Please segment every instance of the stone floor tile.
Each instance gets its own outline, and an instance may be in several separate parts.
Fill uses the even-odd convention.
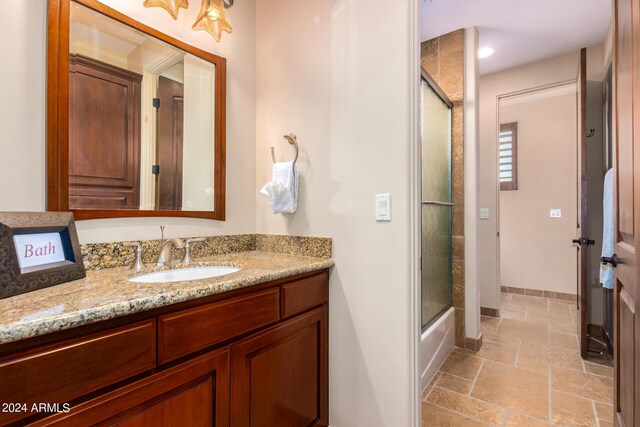
[[[496,318],[487,316],[481,316],[481,329],[483,334],[486,333],[490,333],[495,334],[497,330],[501,320],[500,318]]]
[[[441,388],[436,386],[429,396],[427,401],[438,406],[448,409],[473,419],[494,425],[502,425],[505,413],[505,409],[464,395]]]
[[[483,341],[483,345],[480,350],[476,354],[476,356],[481,358],[498,362],[510,365],[515,365],[516,358],[518,353],[518,347],[513,345],[503,344],[487,340],[488,341]]]
[[[441,367],[440,371],[454,375],[472,381],[474,380],[479,370],[483,360],[469,354],[465,354],[458,352],[452,351]]]
[[[613,423],[614,415],[613,407],[614,406],[598,402],[595,402],[596,414],[599,419],[601,424],[604,421]]]
[[[534,307],[528,307],[526,316],[525,320],[531,322],[552,323],[571,324],[573,320],[572,316],[566,308],[562,311],[550,310],[542,308]]]
[[[553,390],[551,403],[552,421],[554,426],[565,427],[599,427],[593,410],[592,401]]]
[[[552,347],[569,349],[570,350],[579,351],[578,339],[576,334],[567,334],[555,332],[550,332],[550,346]]]
[[[441,372],[436,372],[436,373],[427,386],[423,391],[421,395],[421,400],[426,401],[428,395],[431,391],[435,385],[442,374]]]
[[[510,301],[509,305],[516,305],[528,307],[534,307],[548,309],[549,305],[549,301],[548,298],[531,296],[521,295],[513,295]]]
[[[493,334],[487,333],[483,333],[483,344],[489,341],[507,346],[518,348],[520,344],[520,339],[514,339]]]
[[[486,425],[437,406],[423,401],[422,406],[422,427],[449,427],[453,426],[460,427],[480,427]]]
[[[500,310],[501,318],[506,319],[511,319],[524,320],[526,316],[526,312],[527,308],[523,306],[516,306],[509,304],[503,304]]]
[[[437,383],[437,386],[442,388],[463,394],[468,395],[473,385],[473,382],[447,373],[442,373]]]
[[[605,403],[612,403],[613,399],[613,379],[611,378],[591,374],[569,369],[556,367],[551,367],[551,378],[553,390],[559,391]]]
[[[561,348],[556,348],[540,344],[523,341],[520,348],[520,352],[518,358],[518,367],[539,371],[547,374],[549,366],[556,366],[583,371],[582,361],[579,352]]]
[[[614,370],[613,367],[603,365],[589,362],[585,360],[584,365],[587,373],[589,373],[613,378],[614,374]]]
[[[505,427],[540,427],[551,426],[546,422],[542,421],[525,415],[514,411],[511,411],[508,416]]]
[[[547,325],[519,320],[511,319],[503,319],[496,334],[504,337],[547,345],[549,341],[549,330]]]
[[[471,393],[472,397],[532,416],[539,419],[548,419],[549,389],[548,376],[493,362],[487,360],[483,365]]]

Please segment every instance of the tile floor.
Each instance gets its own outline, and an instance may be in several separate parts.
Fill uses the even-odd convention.
[[[547,426],[585,426],[608,427],[613,425],[613,370],[610,359],[606,356],[591,357],[585,361],[580,357],[576,332],[576,311],[574,302],[513,294],[502,294],[501,318],[482,317],[483,345],[478,353],[455,348],[422,395],[422,426],[524,426],[528,427]]]

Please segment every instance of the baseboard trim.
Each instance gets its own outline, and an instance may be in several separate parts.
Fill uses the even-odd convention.
[[[482,346],[482,333],[479,338],[475,339],[467,337],[465,339],[465,348],[468,350],[474,351],[476,352],[480,350]]]
[[[571,294],[559,292],[543,290],[539,290],[523,288],[512,287],[506,286],[501,286],[502,293],[509,293],[514,294],[531,296],[544,297],[548,298],[569,301],[575,301],[577,297],[575,294]]]
[[[481,315],[483,316],[496,317],[500,317],[500,310],[498,309],[486,307],[481,307]]]

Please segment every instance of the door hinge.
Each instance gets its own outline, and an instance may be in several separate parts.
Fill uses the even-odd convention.
[[[159,175],[160,166],[158,165],[152,165],[151,172],[154,175]]]
[[[154,108],[159,108],[160,106],[160,99],[158,98],[153,98],[152,104]]]

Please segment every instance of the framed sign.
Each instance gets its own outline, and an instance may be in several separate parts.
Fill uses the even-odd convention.
[[[85,269],[72,213],[51,213],[0,212],[0,299],[28,292],[85,277]]]

